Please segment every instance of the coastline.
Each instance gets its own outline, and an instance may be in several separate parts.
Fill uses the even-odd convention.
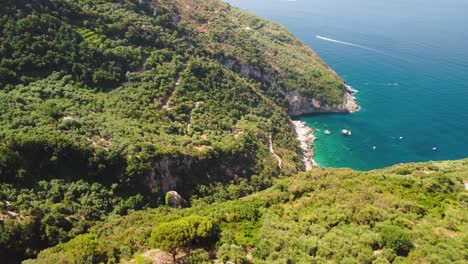
[[[296,136],[296,138],[300,143],[302,151],[302,158],[307,172],[313,168],[319,167],[313,158],[314,156],[313,142],[316,140],[316,137],[314,136],[313,129],[307,126],[306,122],[297,120],[291,120],[292,125],[293,124]]]
[[[306,122],[297,120],[290,120],[293,126],[295,131],[296,138],[300,143],[302,154],[303,163],[304,163],[306,171],[319,167],[317,163],[314,159],[315,154],[313,144],[316,139],[312,128],[308,126]],[[345,93],[344,98],[344,102],[343,104],[345,111],[340,112],[346,113],[351,113],[356,112],[360,110],[360,107],[357,103],[354,95],[359,91],[351,87],[350,85],[344,84],[343,89]],[[324,111],[330,113],[335,112],[339,112],[341,111]],[[320,111],[315,112],[320,114]]]
[[[359,92],[359,91],[355,89],[351,86],[345,83],[344,86],[345,86],[345,90],[351,95],[352,95],[353,98],[356,99],[354,95],[355,94],[358,92]]]
[[[330,105],[324,104],[312,97],[303,95],[299,91],[295,91],[284,94],[288,100],[289,104],[288,109],[289,114],[293,117],[297,117],[306,115],[324,113],[353,113],[359,111],[361,108],[357,102],[355,96],[354,96],[358,91],[354,89],[350,86],[344,83],[341,88],[343,92],[342,102],[337,105]]]

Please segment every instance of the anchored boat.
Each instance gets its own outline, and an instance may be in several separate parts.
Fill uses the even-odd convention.
[[[351,131],[349,130],[344,129],[341,131],[343,135],[350,136],[352,135]]]

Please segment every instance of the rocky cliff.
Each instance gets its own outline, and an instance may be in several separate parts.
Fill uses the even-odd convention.
[[[342,103],[335,105],[330,105],[324,104],[312,96],[303,95],[302,93],[297,90],[289,91],[286,87],[281,87],[274,82],[271,75],[267,74],[265,70],[256,65],[244,65],[232,58],[220,57],[222,58],[218,58],[218,62],[228,69],[232,70],[246,77],[254,79],[258,81],[266,83],[269,85],[275,85],[286,98],[288,101],[288,111],[290,116],[294,117],[303,115],[323,113],[350,113],[359,111],[360,107],[357,102],[353,95],[358,92],[348,85],[344,84],[342,86]]]
[[[243,177],[252,172],[248,172],[243,165],[248,164],[254,165],[255,161],[250,158],[243,156],[239,154],[224,158],[218,157],[203,158],[184,155],[179,157],[164,156],[154,161],[151,169],[145,181],[152,190],[158,189],[165,193],[176,190],[182,197],[189,197],[195,193],[197,186],[217,182],[228,182],[232,180],[237,176]],[[234,165],[236,164],[244,164],[242,165]]]
[[[329,105],[323,104],[314,98],[309,96],[303,96],[300,92],[296,91],[285,94],[288,100],[288,111],[291,116],[298,116],[310,114],[325,113],[350,113],[354,112],[359,111],[360,107],[356,101],[355,97],[353,95],[357,92],[349,86],[345,85],[343,87],[343,100],[341,104],[335,105]]]
[[[165,6],[180,17],[180,23],[194,32],[200,37],[199,45],[204,48],[211,57],[228,69],[232,70],[243,76],[248,77],[275,87],[288,100],[288,108],[290,116],[296,116],[319,113],[346,113],[358,111],[359,107],[352,95],[354,91],[345,85],[343,80],[308,46],[299,40],[284,27],[219,1],[205,1],[175,0],[170,2],[158,0],[157,4]]]
[[[249,65],[241,64],[240,62],[233,58],[224,57],[220,57],[216,60],[226,68],[234,71],[245,77],[251,78],[256,80],[262,82],[270,84],[273,83],[272,78],[269,74],[265,73],[265,70],[261,67],[257,65]]]

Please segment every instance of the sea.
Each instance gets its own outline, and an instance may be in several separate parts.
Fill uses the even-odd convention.
[[[468,158],[468,0],[395,0],[391,1],[373,0],[227,0],[230,4],[282,24],[311,48],[351,86],[359,91],[356,95],[361,111],[351,114],[330,114],[299,117],[313,129],[317,138],[314,144],[316,162],[322,167],[351,168],[358,170],[369,170],[401,163],[446,160]],[[352,132],[352,136],[342,136],[341,129],[347,129]],[[324,133],[327,129],[331,131],[331,136]]]

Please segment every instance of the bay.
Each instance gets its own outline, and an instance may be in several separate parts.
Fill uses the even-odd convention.
[[[313,128],[318,139],[314,144],[318,164],[323,167],[348,167],[359,170],[368,170],[405,162],[457,159],[468,157],[468,15],[468,0],[431,1],[407,0],[384,1],[378,0],[255,0],[229,0],[228,3],[280,23],[308,45],[350,85],[359,91],[356,96],[363,110],[350,115],[337,114],[306,116],[300,118]],[[352,130],[352,136],[347,137],[340,134],[341,129]],[[326,129],[333,131],[331,135],[324,135]]]

